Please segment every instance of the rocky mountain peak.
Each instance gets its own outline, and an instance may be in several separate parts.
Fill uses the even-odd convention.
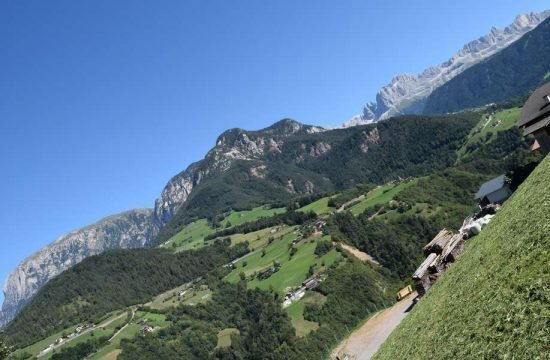
[[[465,70],[502,50],[520,38],[526,33],[533,29],[550,16],[550,10],[538,13],[521,14],[517,16],[512,24],[503,29],[498,28],[493,26],[488,34],[466,44],[446,62],[428,68],[418,75],[402,74],[395,76],[390,83],[378,91],[375,102],[369,102],[365,105],[361,114],[354,116],[343,124],[344,127],[366,124],[402,114],[411,114],[422,113],[426,99],[433,91]]]

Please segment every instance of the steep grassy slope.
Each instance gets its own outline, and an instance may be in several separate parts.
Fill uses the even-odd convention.
[[[496,112],[494,115],[484,114],[477,125],[473,128],[462,147],[458,150],[458,157],[461,158],[468,154],[469,155],[483,145],[488,144],[493,141],[498,137],[499,133],[515,127],[521,112],[521,108],[517,107]]]
[[[547,79],[546,75],[550,69],[548,61],[550,54],[550,43],[548,39],[550,35],[550,19],[547,19],[536,28],[522,37],[514,43],[485,61],[473,66],[438,88],[428,97],[424,110],[427,114],[452,112],[483,105],[494,102],[498,102],[522,95],[532,90]]]
[[[548,265],[550,261],[550,157],[546,157],[481,234],[471,239],[465,252],[388,339],[375,358],[382,359],[537,359],[547,358],[549,333],[550,275]]]

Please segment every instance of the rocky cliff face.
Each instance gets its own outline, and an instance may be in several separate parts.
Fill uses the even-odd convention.
[[[386,119],[392,116],[403,114],[413,114],[422,113],[426,98],[437,88],[472,66],[493,55],[510,45],[550,16],[550,10],[544,12],[518,15],[513,23],[504,29],[492,28],[489,34],[467,44],[447,61],[441,64],[428,68],[419,75],[401,74],[393,78],[391,82],[377,93],[375,102],[370,102],[365,105],[361,114],[355,116],[343,124],[344,127],[359,125]]]
[[[86,257],[98,254],[109,249],[122,248],[139,248],[151,244],[158,230],[154,222],[152,209],[138,209],[105,218],[94,224],[59,237],[56,241],[22,261],[10,274],[5,282],[3,289],[5,298],[0,315],[0,324],[3,326],[13,318],[41,287],[51,279],[63,271],[82,261]]]

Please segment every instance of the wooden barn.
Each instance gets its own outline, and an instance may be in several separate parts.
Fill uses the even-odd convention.
[[[536,90],[528,99],[523,108],[521,117],[518,123],[519,127],[524,129],[524,135],[532,134],[535,138],[538,145],[546,153],[550,152],[550,81]]]

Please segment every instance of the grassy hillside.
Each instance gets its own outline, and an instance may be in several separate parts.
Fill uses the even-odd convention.
[[[379,360],[384,359],[543,359],[548,355],[550,293],[548,287],[550,276],[548,271],[550,238],[550,157],[546,157],[481,234],[469,240],[466,251],[442,278],[427,294],[384,344],[375,358]]]
[[[461,158],[468,154],[470,154],[483,145],[488,144],[493,141],[498,137],[500,132],[507,130],[511,128],[515,127],[521,113],[521,108],[517,107],[496,112],[494,115],[488,114],[483,114],[478,124],[472,129],[465,142],[458,152],[458,157]]]

